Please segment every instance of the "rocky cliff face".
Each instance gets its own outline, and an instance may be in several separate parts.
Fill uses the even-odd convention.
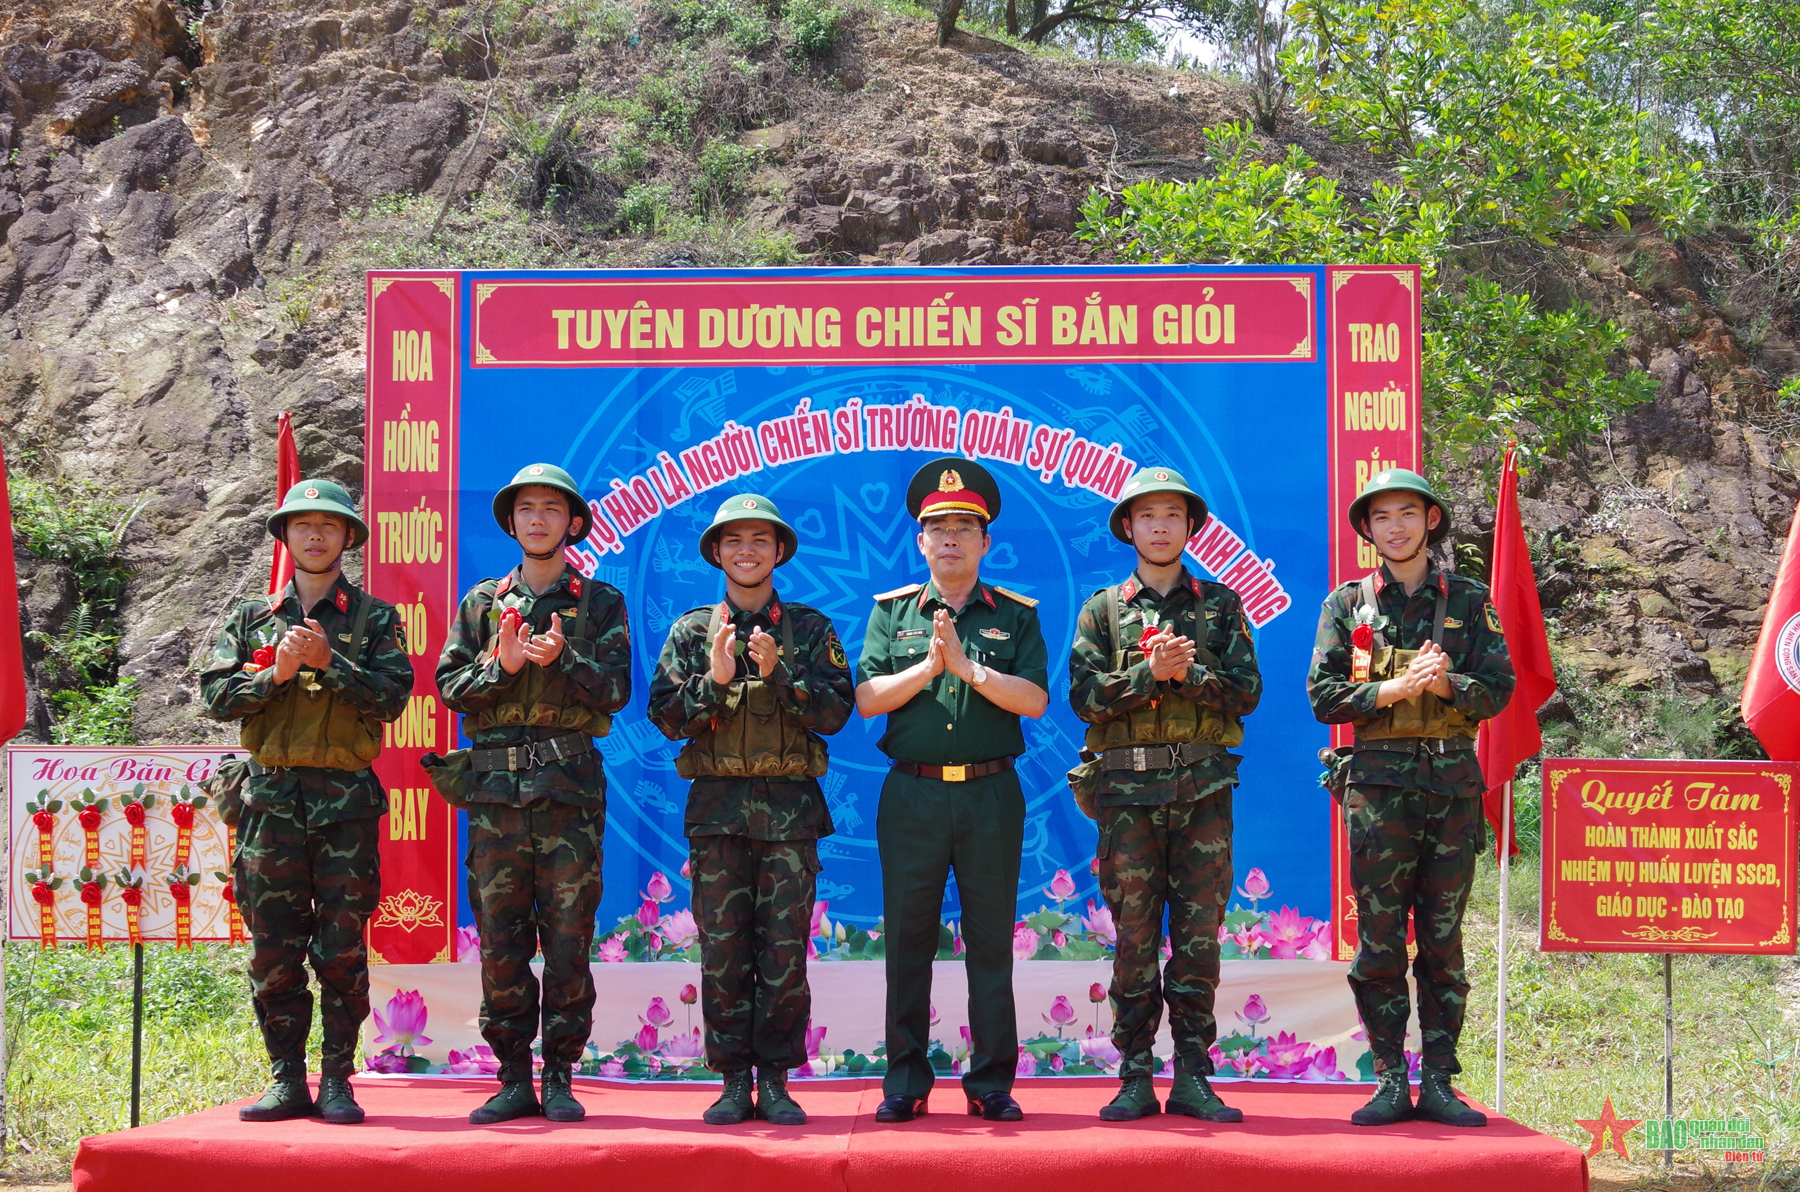
[[[434,48],[411,4],[329,10],[271,0],[238,1],[202,22],[164,0],[81,3],[34,3],[0,21],[0,424],[9,453],[36,447],[43,465],[149,496],[124,545],[134,576],[123,602],[122,673],[143,683],[137,726],[143,740],[190,741],[219,736],[193,705],[191,661],[208,647],[225,609],[264,584],[276,414],[293,411],[304,469],[361,489],[362,269],[391,262],[359,256],[359,221],[388,196],[457,197],[449,226],[473,238],[483,230],[459,202],[514,169],[496,121],[483,122],[485,65]],[[775,123],[743,138],[766,149],[748,215],[822,262],[877,264],[1076,262],[1096,259],[1072,236],[1081,199],[1101,179],[1192,174],[1201,128],[1242,114],[1230,87],[1189,74],[1027,55],[974,36],[938,50],[925,23],[865,12],[827,61],[790,79]],[[1686,257],[1649,238],[1577,248],[1562,284],[1599,302],[1634,329],[1637,360],[1661,381],[1660,397],[1586,453],[1533,476],[1526,508],[1532,528],[1549,533],[1545,602],[1560,612],[1567,658],[1593,681],[1717,691],[1740,678],[1796,496],[1794,428],[1781,425],[1768,374],[1792,367],[1778,332],[1750,359]],[[553,38],[519,49],[507,69],[543,105],[576,88],[619,94],[647,64],[628,41],[599,54]],[[74,601],[73,577],[16,545],[28,629],[58,630]],[[705,252],[619,235],[605,242],[567,241],[567,263],[710,263]],[[1353,183],[1369,169],[1300,127],[1290,133]],[[1478,541],[1489,513],[1473,500],[1458,515]],[[48,732],[43,708],[30,732]]]

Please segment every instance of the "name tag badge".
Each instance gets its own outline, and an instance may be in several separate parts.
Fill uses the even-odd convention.
[[[896,632],[895,635],[896,640],[902,640],[925,637],[929,635],[930,630],[923,628],[916,628],[912,629],[903,629]]]

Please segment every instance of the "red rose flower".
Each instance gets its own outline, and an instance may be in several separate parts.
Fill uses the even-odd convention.
[[[256,649],[253,653],[253,662],[262,667],[268,667],[274,665],[276,652],[272,646],[263,646]]]
[[[1372,626],[1366,623],[1356,625],[1352,633],[1351,638],[1353,646],[1357,649],[1365,651],[1372,650],[1374,643],[1374,632]]]
[[[101,823],[102,814],[97,807],[89,806],[79,813],[79,822],[85,831],[95,831]]]
[[[175,902],[182,905],[189,903],[191,892],[190,886],[184,881],[170,880],[169,885],[170,893]]]
[[[522,622],[522,617],[516,608],[510,607],[504,609],[500,617],[500,632],[515,634]]]
[[[97,882],[89,882],[82,885],[80,892],[80,901],[89,906],[97,906],[101,904],[103,896],[103,889]]]
[[[126,905],[135,907],[141,905],[142,899],[142,892],[139,888],[132,886],[127,886],[122,888],[120,893],[121,899]]]
[[[171,818],[178,827],[192,827],[195,810],[191,804],[177,802],[171,805]]]
[[[229,880],[222,885],[221,896],[226,902],[235,904],[235,892],[233,882]]]
[[[53,814],[47,810],[40,810],[31,817],[35,825],[41,832],[50,832],[54,830],[55,819]]]
[[[33,898],[42,906],[51,906],[54,900],[54,892],[48,882],[38,881],[32,887]]]
[[[1162,632],[1161,627],[1154,625],[1146,625],[1137,642],[1139,651],[1148,654],[1151,648],[1149,644],[1151,638]]]
[[[125,804],[123,810],[128,823],[133,826],[142,826],[145,822],[146,815],[144,806],[136,801]]]

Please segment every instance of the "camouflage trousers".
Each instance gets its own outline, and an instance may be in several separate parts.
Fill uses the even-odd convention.
[[[1100,889],[1116,926],[1117,939],[1110,996],[1114,1020],[1112,1039],[1124,1060],[1120,1075],[1148,1074],[1163,1003],[1167,1002],[1178,1062],[1192,1072],[1213,1073],[1209,1050],[1217,1036],[1214,999],[1220,975],[1218,928],[1232,882],[1232,789],[1227,787],[1198,800],[1154,806],[1117,806],[1103,809],[1098,849]],[[1172,955],[1159,973],[1165,909]]]
[[[1452,796],[1395,786],[1351,785],[1344,800],[1350,855],[1350,878],[1356,896],[1358,947],[1348,978],[1378,1072],[1406,1068],[1404,1042],[1410,1011],[1407,979],[1407,928],[1412,920],[1417,952],[1412,968],[1417,988],[1423,1065],[1453,1074],[1461,1071],[1456,1055],[1468,990],[1460,930],[1477,858],[1484,845],[1485,824],[1479,796]]]
[[[276,1078],[303,1078],[314,1003],[305,972],[308,964],[319,981],[323,1038],[321,1071],[326,1075],[347,1076],[354,1072],[359,1031],[370,1010],[368,960],[363,928],[379,902],[378,816],[307,826],[267,810],[246,806],[239,822],[233,886],[252,946],[249,969],[255,1014]]]
[[[541,948],[544,959],[542,983],[542,1059],[547,1063],[578,1064],[590,1035],[595,994],[589,958],[602,886],[603,811],[540,799],[523,807],[470,803],[467,858],[468,893],[480,940],[482,987],[481,1033],[497,1056],[502,1081],[530,1080],[532,1069],[531,1043],[539,1035],[540,985],[529,964]]]
[[[806,1063],[805,1030],[812,1010],[807,973],[807,948],[819,866],[815,841],[763,841],[735,835],[709,835],[690,840],[693,909],[699,933],[702,965],[701,995],[707,1064],[715,1071],[786,1070]]]

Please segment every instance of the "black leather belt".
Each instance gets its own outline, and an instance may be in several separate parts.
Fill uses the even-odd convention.
[[[471,769],[476,772],[511,771],[529,770],[557,761],[578,757],[593,751],[593,739],[584,732],[574,732],[513,746],[471,749]]]
[[[1215,744],[1188,743],[1120,747],[1101,752],[1101,771],[1106,772],[1120,771],[1151,772],[1192,765],[1204,759],[1225,754],[1225,748]]]
[[[899,760],[892,761],[893,768],[907,774],[950,782],[962,782],[991,775],[1013,768],[1013,758],[1009,756],[967,765],[934,766]]]
[[[1464,736],[1443,738],[1404,737],[1354,741],[1355,752],[1375,751],[1383,752],[1444,754],[1475,751],[1476,739]]]

